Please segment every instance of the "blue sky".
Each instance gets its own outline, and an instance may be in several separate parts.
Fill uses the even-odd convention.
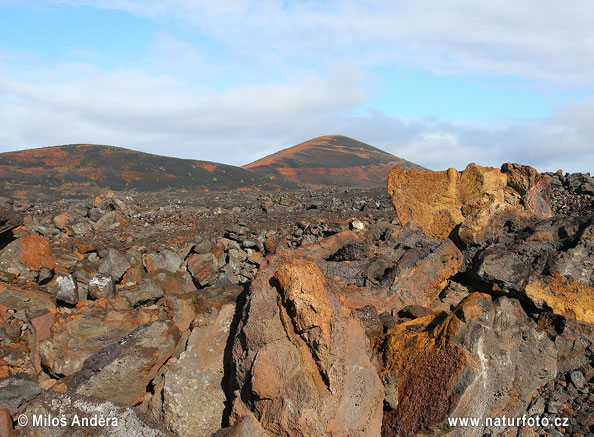
[[[541,170],[593,171],[594,159],[594,4],[583,0],[566,6],[550,0],[500,1],[489,4],[467,0],[447,3],[430,0],[407,2],[376,0],[281,1],[277,0],[82,0],[0,1],[0,151],[78,142],[116,145],[158,154],[217,161],[239,165],[316,136],[335,133],[348,135],[433,169],[464,168],[469,162],[497,166],[509,160],[529,164]]]

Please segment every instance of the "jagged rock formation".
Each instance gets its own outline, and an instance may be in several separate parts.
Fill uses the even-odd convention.
[[[527,167],[509,163],[500,170],[470,166],[464,173],[424,173],[433,192],[419,190],[407,211],[404,199],[396,200],[396,215],[385,193],[357,190],[287,193],[278,196],[241,193],[203,208],[204,199],[173,198],[164,206],[149,196],[138,200],[117,195],[78,202],[21,206],[24,224],[11,229],[0,253],[0,432],[22,431],[27,435],[122,435],[123,430],[141,435],[218,436],[407,435],[587,435],[594,432],[594,264],[592,179],[587,175],[542,175]],[[83,428],[18,425],[17,416],[35,412],[42,414],[116,415],[127,428]],[[453,427],[448,419],[460,417],[522,417],[568,417],[566,425]],[[398,184],[417,188],[421,176],[396,170]],[[187,207],[197,215],[182,215]]]
[[[322,272],[314,262],[293,257],[290,253],[282,253],[265,264],[251,289],[233,346],[234,369],[231,387],[235,394],[230,424],[238,423],[245,416],[254,415],[262,427],[272,435],[320,436],[333,435],[370,436],[379,434],[381,427],[381,401],[384,395],[381,383],[368,355],[368,347],[364,332],[359,322],[345,311]]]

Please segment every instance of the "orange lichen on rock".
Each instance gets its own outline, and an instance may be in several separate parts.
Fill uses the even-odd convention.
[[[539,280],[532,282],[527,285],[525,290],[528,297],[537,304],[543,303],[550,308],[554,313],[588,323],[594,323],[594,287],[592,283],[582,283],[572,278],[566,278],[555,272],[550,276],[545,277],[543,280]]]

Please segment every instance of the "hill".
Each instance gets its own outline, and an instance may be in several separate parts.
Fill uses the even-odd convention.
[[[230,165],[212,162],[175,158],[155,155],[118,147],[99,145],[75,144],[9,152],[0,154],[0,196],[31,200],[64,197],[88,196],[90,192],[103,189],[149,191],[174,190],[213,190],[258,189],[267,190],[300,188],[298,184],[274,175],[265,175]]]
[[[282,176],[294,182],[306,185],[310,187],[333,186],[358,186],[362,187],[385,186],[389,171],[396,166],[408,169],[425,169],[420,166],[388,153],[370,145],[342,135],[330,135],[319,137],[280,151],[241,167],[271,176]]]

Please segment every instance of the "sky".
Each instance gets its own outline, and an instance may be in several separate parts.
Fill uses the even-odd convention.
[[[418,0],[405,2],[393,0],[0,0],[0,152],[54,145],[80,143],[107,144],[157,154],[243,165],[279,150],[321,135],[342,133],[434,170],[465,167],[469,162],[498,167],[506,161],[532,165],[541,171],[594,172],[594,1],[535,0],[482,2],[474,0]]]

